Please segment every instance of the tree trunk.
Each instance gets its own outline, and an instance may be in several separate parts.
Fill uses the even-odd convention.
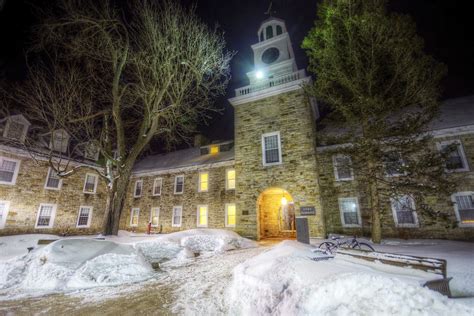
[[[371,234],[372,242],[379,244],[381,243],[382,235],[381,227],[380,204],[378,190],[377,174],[377,170],[375,160],[372,156],[368,163],[368,173],[369,177],[368,181],[369,189],[369,207],[371,211],[371,217],[372,221],[371,230]]]
[[[123,173],[116,179],[109,190],[109,193],[106,206],[104,225],[104,235],[117,235],[119,228],[120,224],[120,220],[123,209],[126,196],[131,173],[129,170]]]

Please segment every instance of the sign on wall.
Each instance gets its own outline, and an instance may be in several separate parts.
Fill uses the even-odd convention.
[[[305,216],[307,216],[316,215],[316,211],[315,207],[311,206],[303,206],[301,207],[300,208],[300,215]]]

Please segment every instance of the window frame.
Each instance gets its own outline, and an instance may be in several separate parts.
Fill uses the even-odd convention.
[[[142,196],[143,192],[143,179],[138,179],[140,180],[136,180],[134,184],[134,188],[133,195],[134,198],[138,198]],[[140,193],[141,194],[137,195],[137,186],[140,182]]]
[[[2,219],[0,221],[0,230],[5,228],[10,206],[10,201],[4,200],[0,200],[0,204],[4,204],[5,206],[5,214],[2,214]]]
[[[160,207],[151,207],[150,210],[150,219],[151,227],[159,227],[160,221]],[[153,211],[155,210],[159,211],[157,213],[158,222],[155,226],[153,223],[153,213],[154,215]]]
[[[53,170],[51,167],[49,167],[46,179],[44,186],[44,189],[49,190],[53,190],[57,191],[61,190],[62,186],[63,179],[60,176],[59,179],[59,183],[57,188],[49,187],[48,188],[48,183],[50,175]]]
[[[3,156],[0,156],[0,162],[4,163],[3,162],[3,160],[11,161],[16,163],[15,168],[14,172],[13,170],[13,175],[12,180],[11,182],[3,181],[0,180],[0,185],[16,185],[16,183],[19,172],[21,160],[16,159]]]
[[[382,164],[383,164],[384,174],[385,177],[390,178],[406,176],[408,172],[404,171],[402,173],[398,173],[390,174],[387,172],[387,162],[383,161]],[[405,167],[406,165],[406,164],[405,160],[404,160],[401,152],[399,151],[393,150],[386,153],[395,152],[399,155],[399,162],[401,163],[401,167]]]
[[[130,227],[138,227],[139,225],[140,208],[138,207],[133,207],[131,208],[130,217],[130,223],[129,221]],[[135,210],[137,210],[137,223],[135,224],[133,224],[133,221]]]
[[[351,228],[358,228],[362,227],[362,221],[360,208],[359,201],[358,197],[345,197],[341,198],[338,198],[338,204],[342,226],[344,227]],[[346,224],[345,221],[344,217],[343,202],[347,202],[345,201],[350,201],[356,204],[356,212],[358,220],[358,224]]]
[[[80,205],[78,214],[76,224],[76,228],[90,228],[92,218],[93,210],[93,206],[84,205]],[[87,224],[85,225],[79,225],[80,216],[81,214],[81,210],[84,208],[88,208],[89,210],[88,218],[87,220]]]
[[[459,139],[454,139],[452,140],[447,140],[438,142],[437,145],[438,150],[442,153],[443,146],[447,145],[456,144],[459,152],[460,157],[464,166],[463,168],[453,169],[451,170],[447,168],[446,163],[445,166],[445,172],[449,173],[464,172],[468,172],[470,171],[470,167],[467,158],[465,154],[464,147],[462,141]]]
[[[237,217],[237,207],[236,203],[226,203],[225,206],[225,227],[230,228],[234,228],[236,227],[236,223],[234,224],[228,224],[228,207],[231,205],[233,205],[235,209],[235,221]]]
[[[45,203],[40,203],[39,207],[38,207],[36,219],[35,224],[35,229],[48,229],[53,228],[56,214],[57,208],[57,204]],[[41,211],[41,210],[43,206],[51,206],[52,208],[52,210],[49,225],[47,226],[38,226],[38,222],[40,217]]]
[[[453,206],[455,213],[456,218],[458,223],[458,227],[467,228],[474,228],[474,223],[462,223],[460,213],[459,215],[459,210],[458,205],[456,199],[457,196],[462,196],[471,195],[474,200],[474,191],[461,191],[455,193],[451,195],[451,201],[453,202]]]
[[[197,205],[197,215],[196,226],[199,228],[207,228],[209,224],[209,206],[205,204],[200,204],[202,205]],[[200,224],[200,210],[201,208],[205,208],[206,210],[206,225]]]
[[[181,227],[182,225],[183,211],[183,207],[180,205],[176,205],[178,206],[173,206],[172,211],[172,222],[171,220],[172,227]],[[180,210],[180,217],[179,215],[180,220],[179,224],[174,223],[175,214],[175,210],[178,209]]]
[[[86,173],[85,176],[83,188],[83,193],[86,194],[96,194],[98,183],[98,175],[93,173]],[[94,191],[92,192],[86,191],[86,189],[87,179],[88,175],[95,177],[94,187]]]
[[[265,133],[261,135],[261,139],[262,157],[263,166],[266,167],[274,166],[283,164],[282,155],[282,148],[280,131],[276,131],[276,132]],[[279,161],[277,162],[266,163],[266,155],[265,138],[269,137],[273,137],[271,136],[277,136],[277,142],[279,154]]]
[[[13,119],[11,117],[7,118],[7,119],[3,133],[3,137],[11,140],[15,140],[21,143],[25,143],[25,142],[29,127],[28,124],[20,119]],[[8,133],[10,132],[11,127],[11,123],[15,123],[19,124],[23,126],[23,128],[20,139],[12,138],[13,137],[8,137]]]
[[[198,177],[198,192],[208,192],[209,190],[209,183],[210,185],[209,176],[209,172],[207,171],[200,171]],[[207,174],[207,189],[203,190],[201,187],[201,182],[202,184],[201,177],[203,174]],[[183,181],[183,191],[184,189],[184,179]]]
[[[337,154],[332,156],[335,179],[337,182],[348,181],[353,181],[354,179],[354,172],[352,166],[352,158],[348,155],[341,154]],[[351,164],[350,167],[350,174],[351,174],[350,178],[340,178],[338,172],[339,171],[338,166],[337,159],[340,158],[347,158],[349,159]]]
[[[161,178],[155,178],[153,182],[153,187],[152,196],[161,196],[163,184],[163,178],[159,177]],[[159,194],[156,194],[155,190],[157,187],[157,181],[158,179],[160,183],[159,188],[160,186],[160,190]]]
[[[225,170],[226,175],[225,173],[225,186],[227,191],[232,190],[236,190],[236,172],[235,168],[230,168]],[[229,171],[234,171],[234,187],[232,188],[229,187],[229,179],[228,175]]]
[[[415,201],[411,195],[405,194],[406,195],[401,195],[396,197],[396,198],[391,197],[390,200],[390,204],[392,211],[393,218],[395,223],[395,227],[400,228],[419,228],[419,223],[418,214],[417,214]],[[402,224],[398,223],[397,211],[394,207],[394,202],[398,200],[396,199],[406,198],[404,197],[409,197],[412,209],[414,219],[414,223]]]
[[[184,175],[176,175],[174,181],[174,194],[176,195],[180,195],[184,193],[184,183],[185,185],[184,181],[185,179]],[[181,176],[183,180],[182,182],[183,182],[182,186],[182,190],[183,191],[179,192],[176,191],[177,187],[178,178],[180,178]]]

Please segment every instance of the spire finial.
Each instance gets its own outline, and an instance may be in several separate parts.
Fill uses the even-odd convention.
[[[274,16],[272,15],[276,13],[277,12],[272,10],[273,2],[274,1],[270,1],[270,2],[269,6],[267,10],[264,14],[269,16],[270,17]]]

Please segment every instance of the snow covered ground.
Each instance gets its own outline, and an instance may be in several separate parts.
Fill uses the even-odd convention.
[[[449,299],[419,285],[433,276],[426,273],[339,258],[316,262],[309,258],[322,255],[312,252],[312,247],[292,241],[285,241],[276,245],[261,244],[257,248],[255,243],[228,231],[205,229],[198,229],[173,234],[148,236],[123,232],[104,241],[98,241],[88,237],[62,239],[49,245],[40,247],[28,254],[26,247],[36,245],[37,239],[58,238],[50,235],[31,235],[0,237],[0,289],[0,313],[27,314],[47,313],[75,315],[94,314],[123,314],[125,310],[133,314],[236,315],[392,315],[474,315],[474,300]],[[448,259],[448,276],[454,276],[451,287],[456,294],[468,295],[474,293],[473,272],[473,243],[433,240],[387,240],[375,250]],[[158,263],[160,270],[152,269]],[[37,299],[31,295],[44,295]]]
[[[0,300],[29,295],[35,296],[58,292],[63,292],[105,286],[114,286],[145,281],[156,276],[157,272],[153,268],[157,263],[170,262],[177,262],[181,264],[198,255],[205,256],[210,256],[233,249],[256,247],[255,242],[245,239],[230,231],[209,229],[203,230],[197,229],[165,235],[156,235],[152,237],[141,236],[137,237],[122,231],[118,237],[112,237],[107,240],[97,240],[90,237],[70,238],[61,238],[51,235],[27,235],[0,237]],[[38,239],[59,239],[45,246],[37,246]],[[29,253],[27,247],[36,247]]]

